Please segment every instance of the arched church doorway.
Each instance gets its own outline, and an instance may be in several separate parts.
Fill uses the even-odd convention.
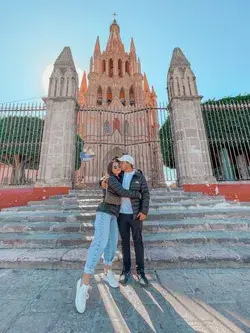
[[[105,175],[108,163],[114,159],[116,157],[121,157],[124,153],[124,148],[118,147],[112,147],[106,154],[103,160],[103,172]]]

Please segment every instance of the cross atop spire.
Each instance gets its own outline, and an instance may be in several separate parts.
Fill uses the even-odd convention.
[[[113,16],[114,16],[114,20],[115,20],[117,15],[114,11]]]

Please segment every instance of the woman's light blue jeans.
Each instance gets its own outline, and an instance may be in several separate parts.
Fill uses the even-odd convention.
[[[94,226],[95,226],[94,238],[90,246],[88,251],[86,263],[84,269],[84,273],[89,274],[93,274],[96,266],[100,259],[102,254],[104,253],[104,264],[110,266],[111,266],[116,253],[117,246],[118,240],[118,230],[117,219],[115,216],[102,212],[97,212]]]

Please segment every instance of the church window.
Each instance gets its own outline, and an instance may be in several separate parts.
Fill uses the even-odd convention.
[[[58,79],[55,79],[55,85],[54,92],[54,96],[55,98],[57,93]]]
[[[177,82],[178,96],[180,96],[181,95],[180,90],[179,79],[177,76],[176,80]]]
[[[98,87],[97,96],[97,105],[102,105],[102,90],[101,86]]]
[[[110,122],[107,120],[106,120],[104,124],[104,134],[111,134],[111,130],[112,131]]]
[[[132,85],[129,91],[129,102],[131,106],[134,106],[135,105],[134,90]]]
[[[118,61],[118,74],[121,78],[123,76],[122,69],[122,61],[120,58]]]
[[[124,123],[124,135],[129,135],[129,122],[126,120]]]
[[[124,88],[121,88],[120,93],[120,101],[125,107],[125,95]]]
[[[62,96],[63,92],[64,82],[64,78],[62,77],[60,81],[60,96]]]
[[[113,61],[111,58],[109,61],[109,77],[113,77]]]
[[[190,96],[192,96],[192,94],[190,82],[190,78],[189,77],[187,78],[189,90]]]
[[[183,84],[183,95],[186,96],[185,84],[184,86]]]
[[[74,77],[71,78],[72,88],[72,95],[74,95],[76,90],[75,89],[76,85],[76,81]]]
[[[129,61],[126,61],[125,65],[125,69],[126,73],[128,73],[130,76],[130,66]]]
[[[112,91],[110,87],[108,87],[107,94],[107,104],[109,105],[112,101]]]
[[[67,78],[66,87],[66,96],[68,96],[69,88],[69,78]]]
[[[102,64],[102,73],[105,73],[106,71],[106,63],[105,59],[103,59]]]

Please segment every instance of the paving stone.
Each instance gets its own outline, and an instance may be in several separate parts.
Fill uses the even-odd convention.
[[[92,280],[93,289],[88,300],[86,312],[82,314],[77,313],[74,306],[75,286],[81,271],[74,270],[0,270],[0,285],[6,290],[6,298],[0,297],[0,307],[5,310],[0,312],[0,329],[4,328],[2,333],[13,332],[33,333],[35,328],[41,332],[55,333],[60,332],[131,332],[168,332],[172,333],[209,332],[248,332],[250,316],[249,309],[249,301],[240,293],[235,301],[233,287],[238,277],[239,281],[247,280],[245,288],[250,291],[250,269],[204,269],[177,269],[157,270],[156,274],[150,270],[147,274],[150,280],[149,288],[141,288],[134,278],[128,286],[117,289],[113,289],[104,284],[100,275],[96,274]],[[221,282],[215,281],[214,276],[220,274],[219,281],[225,280],[225,285],[221,287]],[[16,300],[16,295],[22,289],[25,294]],[[17,288],[17,293],[12,294],[10,286]],[[37,285],[41,288],[37,292],[33,287]]]
[[[8,333],[30,333],[34,332],[34,329],[38,331],[40,332],[38,333],[47,333],[55,324],[58,320],[58,314],[50,313],[49,315],[44,313],[34,313],[33,315],[29,314],[18,317],[16,321],[11,325],[8,331]]]

